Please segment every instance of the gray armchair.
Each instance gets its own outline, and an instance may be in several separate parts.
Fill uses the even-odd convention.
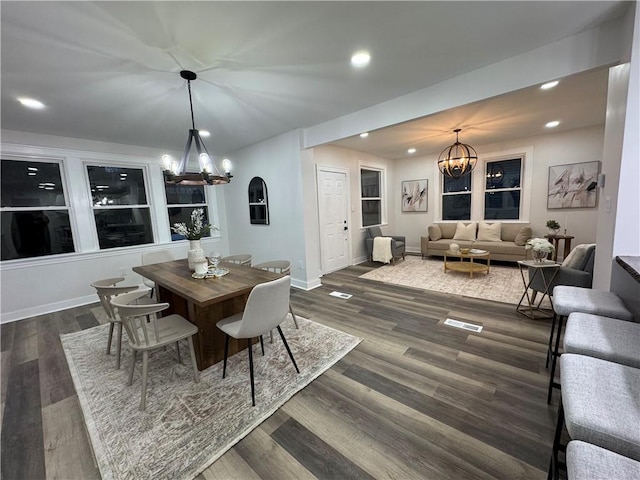
[[[592,245],[580,245],[575,248],[576,252],[571,252],[574,258],[567,257],[567,261],[563,262],[568,266],[560,266],[556,276],[553,278],[554,269],[541,269],[530,284],[530,288],[533,289],[533,296],[532,301],[535,301],[536,292],[545,292],[544,282],[549,282],[553,277],[548,290],[551,295],[554,287],[560,285],[573,286],[587,288],[591,288],[592,284],[595,253],[595,244]],[[528,272],[531,279],[534,274],[534,269],[530,267]]]
[[[365,243],[369,260],[372,261],[373,245],[375,237],[391,237],[391,252],[393,257],[392,262],[399,257],[405,258],[405,236],[395,236],[383,235],[380,227],[370,227],[366,229],[367,235],[365,239]]]

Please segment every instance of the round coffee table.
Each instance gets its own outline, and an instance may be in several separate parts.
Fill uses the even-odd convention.
[[[466,273],[469,273],[470,278],[472,278],[474,273],[484,272],[488,275],[490,268],[490,252],[482,250],[469,251],[468,253],[456,252],[446,250],[444,253],[444,270],[445,274],[449,270]],[[477,263],[473,261],[479,259],[486,260],[486,263]],[[451,261],[451,257],[459,259],[457,261]]]

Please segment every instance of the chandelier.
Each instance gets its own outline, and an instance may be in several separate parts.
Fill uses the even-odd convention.
[[[201,137],[199,132],[195,127],[191,89],[191,81],[196,79],[197,75],[193,71],[183,70],[179,73],[183,79],[187,80],[192,126],[189,130],[188,138],[183,155],[179,163],[173,161],[169,155],[164,155],[163,158],[165,168],[164,173],[165,182],[169,184],[194,185],[217,185],[229,183],[232,176],[230,172],[230,163],[228,159],[223,160],[224,176],[219,172],[212,160]],[[200,173],[188,173],[185,171],[187,167],[191,149],[193,143],[194,144],[198,155],[198,160],[200,168]]]
[[[438,168],[443,175],[455,178],[461,177],[471,172],[477,163],[477,154],[474,148],[469,145],[458,142],[458,134],[462,129],[455,129],[456,137],[456,142],[443,150],[439,156],[438,161]]]

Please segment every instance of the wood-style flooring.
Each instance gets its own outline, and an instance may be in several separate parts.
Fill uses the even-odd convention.
[[[557,393],[552,406],[546,404],[547,371],[544,366],[550,323],[546,320],[530,320],[515,313],[516,306],[390,285],[357,278],[377,265],[362,264],[325,276],[321,287],[309,292],[292,290],[292,303],[295,313],[365,339],[359,346],[294,397],[199,476],[197,480],[224,479],[345,479],[370,478],[419,479],[543,479],[546,475],[557,411]],[[88,479],[101,478],[93,459],[79,404],[58,335],[96,326],[97,322],[91,311],[95,304],[2,325],[1,330],[1,479]],[[479,334],[442,325],[448,317],[484,326]],[[354,295],[348,300],[328,296],[334,289]]]

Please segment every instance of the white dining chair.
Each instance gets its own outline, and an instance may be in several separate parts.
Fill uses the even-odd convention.
[[[110,325],[107,348],[106,354],[109,356],[113,337],[114,327],[117,331],[116,358],[116,369],[120,368],[121,347],[122,339],[122,324],[120,319],[111,304],[111,300],[116,296],[139,290],[140,285],[120,286],[116,285],[125,280],[124,276],[99,280],[90,284],[96,291],[101,304],[107,315]],[[151,299],[146,299],[140,298],[139,302],[149,301]],[[149,290],[140,290],[145,296]]]
[[[189,347],[195,382],[199,384],[199,375],[193,343],[193,336],[198,332],[198,328],[179,314],[174,314],[160,317],[156,314],[170,307],[168,303],[156,303],[144,305],[133,304],[142,294],[138,291],[117,296],[110,301],[118,314],[127,333],[132,351],[128,385],[132,385],[137,353],[141,351],[143,355],[142,368],[142,378],[140,410],[146,410],[146,400],[149,351],[159,349],[171,344],[175,344],[178,363],[181,363],[179,345],[180,340],[186,339]]]
[[[232,255],[221,258],[220,262],[226,262],[231,263],[248,266],[251,266],[252,256],[251,254],[235,254],[237,255]]]
[[[226,371],[229,341],[229,336],[238,339],[247,339],[247,347],[249,359],[252,405],[255,406],[255,398],[254,375],[252,338],[260,337],[273,329],[277,329],[290,358],[297,372],[300,373],[293,355],[280,326],[287,316],[290,290],[290,277],[286,276],[272,281],[256,285],[250,293],[243,312],[217,322],[217,327],[225,333],[225,342],[223,372],[223,380],[226,376]]]
[[[290,275],[291,266],[291,262],[287,260],[275,260],[271,261],[265,262],[251,266],[254,268],[269,271],[276,273]],[[296,316],[293,311],[290,302],[289,305],[289,310],[297,330],[299,327]],[[273,343],[273,333],[274,332],[270,331],[270,342]]]
[[[166,262],[176,260],[170,250],[156,250],[158,251],[142,252],[142,265],[147,265]],[[150,297],[154,299],[154,295],[156,288],[155,282],[143,276],[143,283],[151,289]]]

